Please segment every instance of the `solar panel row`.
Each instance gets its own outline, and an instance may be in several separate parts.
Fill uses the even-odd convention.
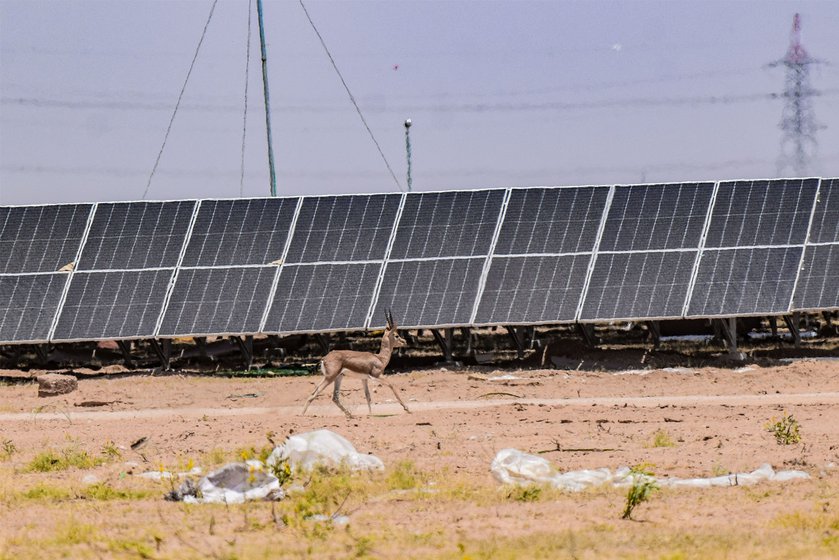
[[[550,187],[353,196],[84,204],[0,208],[0,342],[28,342],[350,330],[381,327],[386,308],[407,328],[495,324],[525,324],[787,313],[792,310],[839,309],[839,178],[620,186]]]

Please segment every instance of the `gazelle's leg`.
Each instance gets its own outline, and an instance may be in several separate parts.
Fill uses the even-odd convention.
[[[324,379],[318,384],[313,392],[309,398],[308,398],[301,415],[305,415],[308,408],[312,401],[314,401],[320,392],[329,385],[329,382],[325,376]]]
[[[400,397],[395,389],[392,384],[380,377],[377,380],[391,389],[399,403],[400,403],[406,412],[410,413],[410,411],[403,401],[402,401]]]
[[[368,413],[372,416],[371,399],[368,383],[368,378],[365,376],[362,380],[364,392],[366,399],[368,407]]]
[[[349,418],[353,417],[351,413],[344,407],[340,401],[339,396],[340,383],[343,377],[343,373],[339,373],[335,381],[335,389],[333,392],[333,401],[345,414]]]

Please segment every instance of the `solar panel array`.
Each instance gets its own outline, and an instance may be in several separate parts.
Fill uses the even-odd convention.
[[[341,331],[382,327],[387,309],[404,328],[642,320],[784,314],[794,311],[839,309],[839,178],[638,185],[518,188],[424,193],[0,207],[0,344],[188,336]]]

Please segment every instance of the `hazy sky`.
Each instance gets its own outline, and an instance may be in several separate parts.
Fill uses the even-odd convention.
[[[819,132],[819,155],[809,175],[839,176],[839,1],[491,2],[310,2],[305,3],[403,187],[406,169],[403,119],[411,117],[414,190],[539,185],[601,184],[777,176],[782,102],[767,95],[783,91],[783,69],[765,67],[785,54],[793,13],[802,13],[804,45],[812,55],[834,63],[813,68],[812,85],[826,93],[814,100],[816,118],[827,128]],[[0,0],[0,204],[141,199],[213,0],[124,2]],[[363,126],[297,1],[264,1],[274,141],[279,194],[369,192],[389,192],[399,190]],[[239,197],[249,0],[219,0],[147,198]],[[255,0],[253,5],[244,189],[245,196],[268,195],[268,175]]]

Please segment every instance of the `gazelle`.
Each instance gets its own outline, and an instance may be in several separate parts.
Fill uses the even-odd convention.
[[[381,377],[391,358],[393,349],[406,346],[406,341],[397,333],[397,327],[389,310],[386,315],[387,325],[383,335],[380,352],[376,354],[365,352],[346,350],[334,350],[328,353],[320,362],[321,371],[324,377],[307,400],[302,413],[305,415],[307,408],[324,389],[334,382],[333,401],[350,419],[352,415],[341,403],[339,397],[341,381],[345,375],[361,378],[368,407],[368,412],[372,415],[371,399],[368,384],[368,379],[374,379],[392,390],[396,398],[406,412],[411,412],[399,396],[395,388],[387,381]]]

